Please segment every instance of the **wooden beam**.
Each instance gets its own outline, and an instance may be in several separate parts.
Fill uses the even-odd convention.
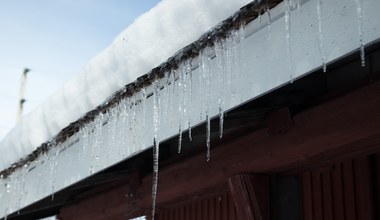
[[[273,112],[268,116],[267,121],[268,134],[273,135],[275,135],[285,133],[289,131],[293,128],[293,120],[288,107],[284,108],[282,108]]]
[[[380,83],[376,82],[366,87],[308,110],[298,115],[293,118],[294,125],[292,129],[285,133],[269,136],[266,128],[250,131],[235,138],[222,141],[219,146],[213,146],[211,161],[207,162],[203,153],[189,158],[183,159],[166,167],[161,167],[159,175],[158,198],[157,202],[158,206],[176,201],[179,197],[190,198],[206,189],[213,189],[216,185],[225,184],[231,176],[241,173],[275,173],[332,161],[349,157],[355,157],[359,154],[366,154],[380,151],[380,115],[378,111],[380,107]],[[61,213],[71,217],[63,220],[78,219],[89,219],[101,216],[105,219],[112,219],[111,215],[118,215],[140,213],[151,209],[151,187],[152,181],[151,176],[147,176],[142,179],[141,186],[137,188],[134,199],[129,201],[124,197],[128,193],[129,187],[121,185],[104,193],[83,199],[77,203],[63,209]],[[93,213],[82,218],[75,218],[76,213]]]
[[[269,177],[270,176],[266,175],[238,174],[229,179],[229,186],[231,193],[239,219],[244,220],[248,219],[257,220],[269,220],[269,213],[270,207],[269,192],[270,184]]]

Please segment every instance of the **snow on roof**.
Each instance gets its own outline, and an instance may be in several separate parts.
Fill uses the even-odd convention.
[[[246,4],[251,0],[211,0],[207,1],[201,0],[163,0],[149,11],[136,19],[134,23],[122,32],[111,45],[91,60],[86,66],[83,73],[73,80],[66,83],[63,88],[54,94],[41,105],[28,115],[24,116],[20,124],[13,128],[0,144],[0,150],[5,153],[0,154],[0,172],[33,152],[40,146],[50,140],[71,123],[77,120],[87,112],[94,109],[102,103],[112,94],[127,84],[132,82],[138,77],[148,72],[163,62],[182,48],[196,40],[204,33]]]

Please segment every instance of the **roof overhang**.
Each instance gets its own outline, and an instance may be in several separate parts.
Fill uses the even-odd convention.
[[[227,37],[221,43],[215,44],[226,49],[221,53],[212,49],[205,52],[204,48],[213,48],[213,42],[220,41],[216,38],[212,42],[204,41],[208,36],[202,38],[196,53],[191,53],[191,48],[197,48],[195,43],[168,61],[169,68],[159,68],[136,81],[134,89],[127,86],[125,90],[118,92],[103,105],[60,133],[56,143],[50,143],[43,146],[40,151],[30,156],[31,161],[14,169],[9,169],[6,178],[0,179],[0,204],[9,204],[0,208],[0,216],[5,216],[51,195],[106,168],[151,148],[155,135],[162,142],[178,135],[180,124],[183,131],[188,129],[189,122],[192,127],[204,123],[207,119],[217,117],[220,113],[221,101],[225,112],[235,108],[323,67],[321,56],[325,58],[325,63],[331,63],[358,51],[360,44],[356,1],[342,1],[336,0],[323,2],[323,35],[322,54],[319,33],[318,0],[303,1],[301,9],[294,8],[290,12],[290,28],[286,27],[287,12],[283,12],[287,5],[283,2],[270,10],[270,27],[265,15],[248,23],[244,28],[239,30],[239,22],[235,25],[237,29],[233,29],[234,23],[230,24],[231,34],[222,34],[220,39]],[[380,40],[379,12],[380,2],[375,0],[363,1],[363,24],[362,29],[364,44],[368,46]],[[159,113],[160,125],[157,133],[153,122],[156,117]],[[160,110],[154,112],[158,99],[161,104]],[[175,65],[179,71],[171,71]],[[245,18],[252,20],[252,14]],[[225,66],[227,61],[230,67]]]

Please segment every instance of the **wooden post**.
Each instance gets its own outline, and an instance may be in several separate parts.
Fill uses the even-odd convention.
[[[269,220],[270,218],[270,203],[269,196],[270,180],[268,175],[241,174],[236,175],[229,179],[229,186],[236,210],[239,219],[244,220]]]

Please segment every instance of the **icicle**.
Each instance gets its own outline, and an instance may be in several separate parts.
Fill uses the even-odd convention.
[[[364,47],[363,32],[363,21],[362,4],[362,0],[355,0],[357,8],[358,24],[358,31],[360,43],[360,51],[361,63],[362,67],[365,67],[366,63],[365,62],[365,51]]]
[[[266,8],[266,12],[268,21],[267,27],[268,31],[268,40],[272,39],[271,38],[271,22],[272,24],[270,10],[269,8]]]
[[[298,11],[301,9],[301,0],[296,0],[296,7]]]
[[[158,182],[159,164],[159,142],[160,142],[159,138],[160,116],[160,109],[161,111],[160,102],[160,93],[159,95],[160,90],[159,83],[158,79],[155,79],[155,81],[153,85],[153,119],[154,137],[153,156],[153,173],[152,194],[152,220],[156,219],[155,218],[156,205],[157,193]]]
[[[242,23],[239,28],[238,32],[239,44],[239,48],[238,46],[239,53],[237,58],[238,63],[238,67],[239,73],[237,77],[238,81],[237,88],[238,86],[238,99],[240,104],[242,101],[242,96],[244,92],[242,90],[244,83],[247,82],[246,78],[242,76],[244,75],[243,71],[247,69],[246,66],[245,58],[247,57],[245,51],[245,39],[246,35],[245,30],[245,23]]]
[[[301,0],[296,0],[295,4],[297,5],[295,6],[297,11],[296,10],[297,14],[297,24],[299,27],[300,23],[300,19],[301,5]]]
[[[130,146],[137,146],[137,134],[136,132],[138,129],[136,121],[136,115],[137,101],[135,95],[135,94],[132,95],[131,104],[131,128],[130,126],[132,137],[132,145]]]
[[[51,182],[52,186],[51,193],[51,201],[55,200],[54,199],[55,193],[55,188],[56,180],[55,182],[57,169],[58,163],[58,157],[60,149],[60,145],[58,145],[58,146],[54,144],[53,147],[56,147],[55,152],[53,152],[53,157],[51,157],[51,159],[50,163],[53,163],[53,166],[51,168]]]
[[[171,83],[171,90],[173,91],[169,92],[170,98],[169,96],[170,102],[170,112],[173,112],[173,107],[175,103],[175,99],[178,97],[174,95],[176,94],[175,90],[176,91],[175,83],[176,85],[175,81],[176,77],[175,79],[175,70],[171,70],[170,74],[169,79]],[[171,127],[175,126],[174,125],[175,120],[174,117],[171,117]]]
[[[207,161],[211,160],[210,159],[210,130],[210,111],[211,105],[210,107],[211,97],[211,84],[212,74],[210,62],[211,62],[210,53],[210,48],[206,48],[201,52],[202,56],[201,54],[202,73],[204,81],[204,91],[206,94],[205,107],[206,107],[205,111],[206,123],[206,137],[207,157]]]
[[[290,18],[291,20],[290,14],[291,0],[284,0],[285,2],[285,19],[286,43],[288,57],[289,63],[290,78],[290,82],[293,83],[293,76],[292,60],[291,41],[291,27]]]
[[[200,92],[201,96],[200,97],[200,120],[204,119],[203,118],[204,104],[205,103],[204,98],[204,85],[205,81],[204,76],[205,69],[204,58],[204,53],[202,50],[199,55],[199,67],[200,71],[198,75]]]
[[[258,16],[259,23],[261,23],[262,22],[262,18],[261,11],[260,9]]]
[[[326,58],[324,52],[323,36],[322,21],[322,7],[323,3],[322,0],[319,0],[318,4],[317,5],[318,23],[318,34],[319,44],[319,48],[321,55],[321,59],[323,67],[323,72],[326,72]]]
[[[225,54],[224,55],[223,41],[225,40],[221,40],[214,43],[217,63],[217,69],[220,76],[218,77],[219,79],[219,87],[218,85],[219,93],[218,99],[219,119],[219,137],[222,138],[223,134],[224,115],[225,97],[225,92],[224,88],[225,82],[225,67],[224,62],[225,62],[224,58]]]
[[[143,87],[141,91],[142,95],[141,99],[142,101],[142,131],[141,129],[142,134],[141,135],[143,139],[143,135],[146,131],[147,126],[146,123],[146,102],[147,96],[145,87]],[[144,141],[141,141],[142,147],[141,145],[142,150],[144,146]]]
[[[233,88],[232,93],[232,104],[234,105],[238,103],[238,98],[237,98],[239,91],[237,90],[241,87],[239,86],[240,82],[238,80],[240,79],[240,75],[241,71],[239,57],[239,40],[240,42],[239,30],[233,30],[232,33],[232,44],[233,48],[232,60],[232,69],[231,73],[235,75],[232,78],[232,83],[231,87]]]
[[[25,185],[26,179],[25,181],[27,171],[28,169],[28,164],[25,164],[23,167],[23,169],[20,169],[21,177],[21,185],[19,190],[17,191],[19,191],[19,195],[18,195],[19,197],[17,206],[18,214],[20,214],[21,205],[22,201],[22,199],[25,195],[26,191],[25,193]]]
[[[11,176],[8,176],[5,180],[4,186],[5,188],[5,193],[4,191],[5,196],[3,196],[9,199],[7,200],[10,200],[11,188],[10,182]],[[4,205],[4,220],[6,220],[8,216],[9,212],[10,204],[8,203]]]
[[[231,104],[232,91],[231,80],[233,69],[233,61],[232,63],[233,55],[233,49],[232,33],[230,33],[230,34],[226,39],[225,43],[226,47],[225,50],[225,55],[224,60],[226,64],[225,65],[225,72],[224,70],[225,76],[225,83],[224,83],[226,90],[225,89],[225,94],[229,94],[229,101]]]
[[[96,171],[95,170],[99,168],[100,160],[100,155],[102,144],[102,130],[104,118],[104,114],[102,113],[101,113],[96,117],[95,122],[95,127],[94,138],[93,149],[94,157],[95,161],[92,161],[91,164],[90,170],[90,174],[92,174]],[[95,164],[92,163],[95,162]]]
[[[122,149],[122,152],[121,152],[123,160],[126,156],[126,152],[128,136],[129,131],[128,130],[128,124],[127,124],[129,104],[129,99],[128,97],[123,100],[121,105],[122,117],[121,122],[122,120],[121,131],[121,146],[123,146],[123,147],[119,149]]]
[[[116,145],[117,137],[117,129],[118,113],[119,113],[118,110],[119,110],[117,106],[111,109],[109,113],[110,120],[112,123],[108,126],[111,127],[110,131],[111,141],[110,139],[111,144],[109,145],[114,146]],[[107,160],[109,160],[109,158],[110,154],[108,153],[107,156],[108,157]]]
[[[170,96],[171,98],[171,93],[170,95],[171,89],[171,83],[169,77],[169,72],[165,72],[163,81],[165,86],[163,92],[164,92],[163,95],[164,96],[162,106],[163,115],[162,117],[166,119],[168,119],[161,122],[163,123],[162,126],[164,127],[168,127],[170,124],[171,126],[171,120],[168,120],[172,117],[168,115],[171,103]]]
[[[10,201],[11,197],[11,176],[5,177],[1,176],[2,184],[2,198],[6,198],[4,199],[1,200],[3,201]],[[9,202],[6,203],[1,206],[0,207],[5,209],[3,209],[4,215],[4,220],[6,220],[10,211],[9,209],[11,208],[11,207]]]
[[[190,58],[191,59],[187,61],[186,65],[186,69],[189,85],[188,97],[189,97],[188,105],[188,109],[187,113],[188,117],[188,126],[189,140],[192,141],[192,132],[191,134],[192,128],[191,118],[192,102],[192,59]]]
[[[85,155],[87,154],[86,150],[87,150],[89,140],[89,136],[91,132],[90,128],[89,130],[89,125],[87,124],[83,126],[80,131],[82,143],[82,147],[81,158],[83,162],[85,159]]]
[[[178,82],[179,95],[178,93],[179,102],[178,109],[179,119],[178,132],[179,130],[178,147],[178,153],[181,153],[182,143],[182,133],[183,131],[182,122],[185,109],[185,102],[184,104],[185,98],[185,88],[184,83],[185,79],[184,78],[186,73],[183,64],[180,64],[179,67],[178,73],[179,77]]]

